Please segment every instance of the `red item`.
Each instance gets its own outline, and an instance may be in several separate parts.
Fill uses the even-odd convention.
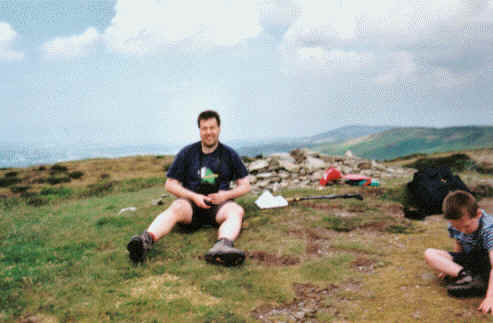
[[[330,181],[334,181],[341,178],[342,176],[341,172],[337,169],[332,167],[325,171],[324,175],[320,180],[320,185],[322,186],[326,186]]]

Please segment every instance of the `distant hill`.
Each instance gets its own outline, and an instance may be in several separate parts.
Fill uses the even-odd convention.
[[[338,128],[312,136],[295,138],[277,138],[270,140],[264,140],[261,142],[238,144],[234,145],[240,155],[254,156],[262,154],[263,155],[268,155],[281,152],[288,152],[294,149],[307,147],[310,148],[320,144],[344,142],[353,139],[385,131],[394,128],[390,126],[377,126],[355,125],[351,125]]]
[[[433,128],[415,128],[411,127],[401,128],[395,128],[368,136],[352,139],[339,144],[326,144],[312,145],[311,148],[318,151],[335,155],[343,154],[346,150],[351,150],[355,155],[366,158],[379,160],[390,159],[411,154],[453,151],[467,149],[493,147],[493,127],[479,126],[467,126],[465,127]]]
[[[330,131],[306,138],[306,140],[310,142],[310,144],[314,144],[326,142],[343,142],[352,139],[370,135],[378,133],[392,129],[397,127],[387,126],[375,126],[355,125],[351,125],[335,129]]]

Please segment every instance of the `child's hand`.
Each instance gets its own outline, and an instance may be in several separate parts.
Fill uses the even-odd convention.
[[[447,274],[443,272],[441,272],[438,274],[438,278],[441,280],[445,279],[447,276]]]
[[[491,312],[493,315],[493,297],[489,297],[485,298],[479,307],[478,310],[482,311],[483,313],[487,313]]]

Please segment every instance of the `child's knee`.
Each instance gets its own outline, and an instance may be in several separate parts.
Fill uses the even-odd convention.
[[[438,253],[437,254],[437,249],[431,248],[429,248],[424,251],[424,257],[427,261],[428,260],[435,258]]]

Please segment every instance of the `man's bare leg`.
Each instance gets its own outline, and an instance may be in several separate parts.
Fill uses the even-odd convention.
[[[145,257],[151,248],[154,242],[160,239],[171,231],[175,224],[179,222],[191,223],[193,210],[189,202],[183,199],[178,199],[173,202],[169,208],[157,216],[146,231],[139,235],[133,236],[127,246],[129,253],[129,257],[133,263],[137,264],[145,261]]]
[[[220,226],[218,232],[218,240],[213,247],[209,250],[205,256],[206,260],[211,263],[229,266],[233,266],[241,264],[245,258],[245,253],[242,251],[233,247],[233,242],[238,236],[240,232],[244,213],[243,208],[234,202],[229,202],[220,208],[216,217],[216,221]]]

